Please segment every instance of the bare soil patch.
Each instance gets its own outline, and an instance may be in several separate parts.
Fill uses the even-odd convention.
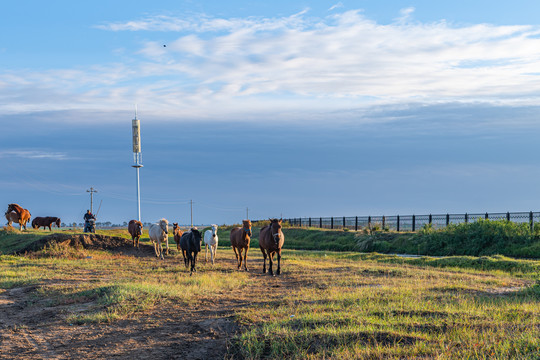
[[[90,273],[73,273],[69,280],[49,280],[37,285],[18,287],[0,291],[0,359],[190,359],[222,359],[228,356],[229,339],[240,330],[235,320],[235,310],[263,301],[271,301],[290,288],[286,276],[272,278],[260,273],[258,260],[248,259],[252,268],[250,275],[256,284],[247,291],[233,291],[221,294],[217,300],[199,299],[192,305],[178,304],[168,305],[137,313],[128,319],[109,323],[70,324],[67,320],[68,314],[83,312],[94,305],[92,299],[82,300],[72,303],[51,303],[50,299],[40,298],[37,292],[41,286],[60,286],[67,282],[89,281],[94,275]],[[91,234],[87,235],[51,234],[28,246],[23,252],[33,252],[53,243],[82,248],[106,250],[131,256],[144,257],[141,261],[156,262],[153,246],[141,244],[141,250],[134,249],[130,239]],[[183,268],[183,259],[179,256],[168,256],[164,261]],[[232,250],[230,256],[218,261],[237,271]],[[274,285],[268,287],[268,280]]]

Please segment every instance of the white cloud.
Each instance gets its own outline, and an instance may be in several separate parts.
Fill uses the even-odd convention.
[[[36,159],[40,159],[61,160],[66,160],[70,158],[64,153],[54,152],[50,152],[39,150],[6,150],[4,151],[0,151],[0,158],[13,158]]]
[[[335,4],[328,9],[328,11],[331,11],[339,8],[343,8],[344,6],[342,2],[339,2]]]
[[[312,18],[307,11],[280,18],[216,18],[204,15],[181,18],[163,16],[99,25],[100,29],[114,31],[157,31],[177,32],[181,35],[163,47],[163,40],[148,42],[132,55],[133,63],[105,64],[84,69],[57,69],[46,71],[9,70],[0,73],[0,110],[11,113],[42,110],[64,110],[68,109],[109,110],[137,102],[146,109],[160,115],[182,114],[182,118],[258,118],[260,114],[305,118],[314,114],[388,104],[421,103],[433,104],[449,102],[504,104],[536,104],[540,99],[540,28],[536,26],[498,26],[486,24],[455,26],[444,21],[433,23],[412,23],[408,21],[415,8],[402,9],[400,17],[392,24],[379,24],[366,17],[361,10],[337,11],[341,2],[331,8],[334,12],[326,18]]]

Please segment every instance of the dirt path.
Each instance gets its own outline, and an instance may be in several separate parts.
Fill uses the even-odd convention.
[[[220,295],[217,301],[201,300],[188,309],[181,305],[156,308],[150,312],[140,313],[130,319],[118,321],[111,324],[96,324],[70,325],[65,321],[68,305],[51,306],[46,299],[36,300],[35,292],[38,286],[19,287],[3,291],[0,295],[0,359],[200,359],[223,359],[227,354],[228,340],[240,329],[234,320],[235,311],[243,307],[264,301],[271,301],[285,292],[294,285],[287,275],[269,279],[272,285],[268,286],[269,275],[260,274],[260,260],[250,260],[251,265],[250,278],[254,283],[249,292],[232,292]],[[221,260],[234,268],[235,264],[232,258]],[[80,312],[92,304],[79,304]],[[73,305],[68,309],[73,313]]]

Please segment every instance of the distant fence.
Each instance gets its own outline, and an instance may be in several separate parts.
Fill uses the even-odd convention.
[[[430,223],[435,228],[444,228],[451,224],[456,224],[473,222],[479,219],[500,220],[505,220],[520,223],[529,223],[532,232],[535,222],[540,222],[540,212],[525,212],[488,213],[442,214],[416,215],[374,216],[334,217],[318,217],[296,218],[283,219],[293,226],[304,227],[310,227],[330,229],[341,229],[360,230],[364,228],[371,228],[377,227],[384,229],[399,231],[417,231],[425,225]]]

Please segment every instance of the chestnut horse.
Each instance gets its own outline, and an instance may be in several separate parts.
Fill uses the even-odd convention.
[[[173,223],[173,228],[174,240],[177,245],[177,250],[180,251],[181,251],[180,242],[183,232],[182,231],[179,227],[178,223]]]
[[[237,261],[238,269],[240,269],[242,264],[242,250],[244,250],[244,269],[248,272],[247,263],[247,254],[249,249],[250,243],[250,238],[252,235],[251,227],[252,225],[250,220],[243,220],[243,226],[231,229],[230,236],[231,245],[236,256]]]
[[[8,205],[8,208],[6,212],[6,216],[13,211],[14,212],[16,213],[18,217],[18,221],[17,221],[20,225],[20,229],[24,228],[26,231],[27,229],[26,223],[30,220],[31,216],[30,212],[26,209],[24,209],[20,206],[17,204],[13,203]]]
[[[138,250],[139,248],[139,241],[142,234],[143,228],[143,223],[137,220],[131,220],[128,224],[128,231],[130,234],[132,238],[134,248],[136,246]]]
[[[284,235],[282,232],[282,219],[271,219],[271,223],[260,230],[259,241],[260,248],[264,258],[263,261],[263,273],[266,273],[266,259],[268,256],[269,262],[269,274],[274,275],[272,268],[274,255],[277,253],[278,266],[275,274],[279,275],[281,271],[280,269],[281,251],[284,241]]]
[[[52,231],[51,225],[55,224],[59,229],[61,225],[61,221],[60,218],[56,217],[37,217],[35,218],[34,218],[31,224],[33,229],[37,229],[41,227],[45,229],[47,228],[45,227],[49,227],[49,230]]]

